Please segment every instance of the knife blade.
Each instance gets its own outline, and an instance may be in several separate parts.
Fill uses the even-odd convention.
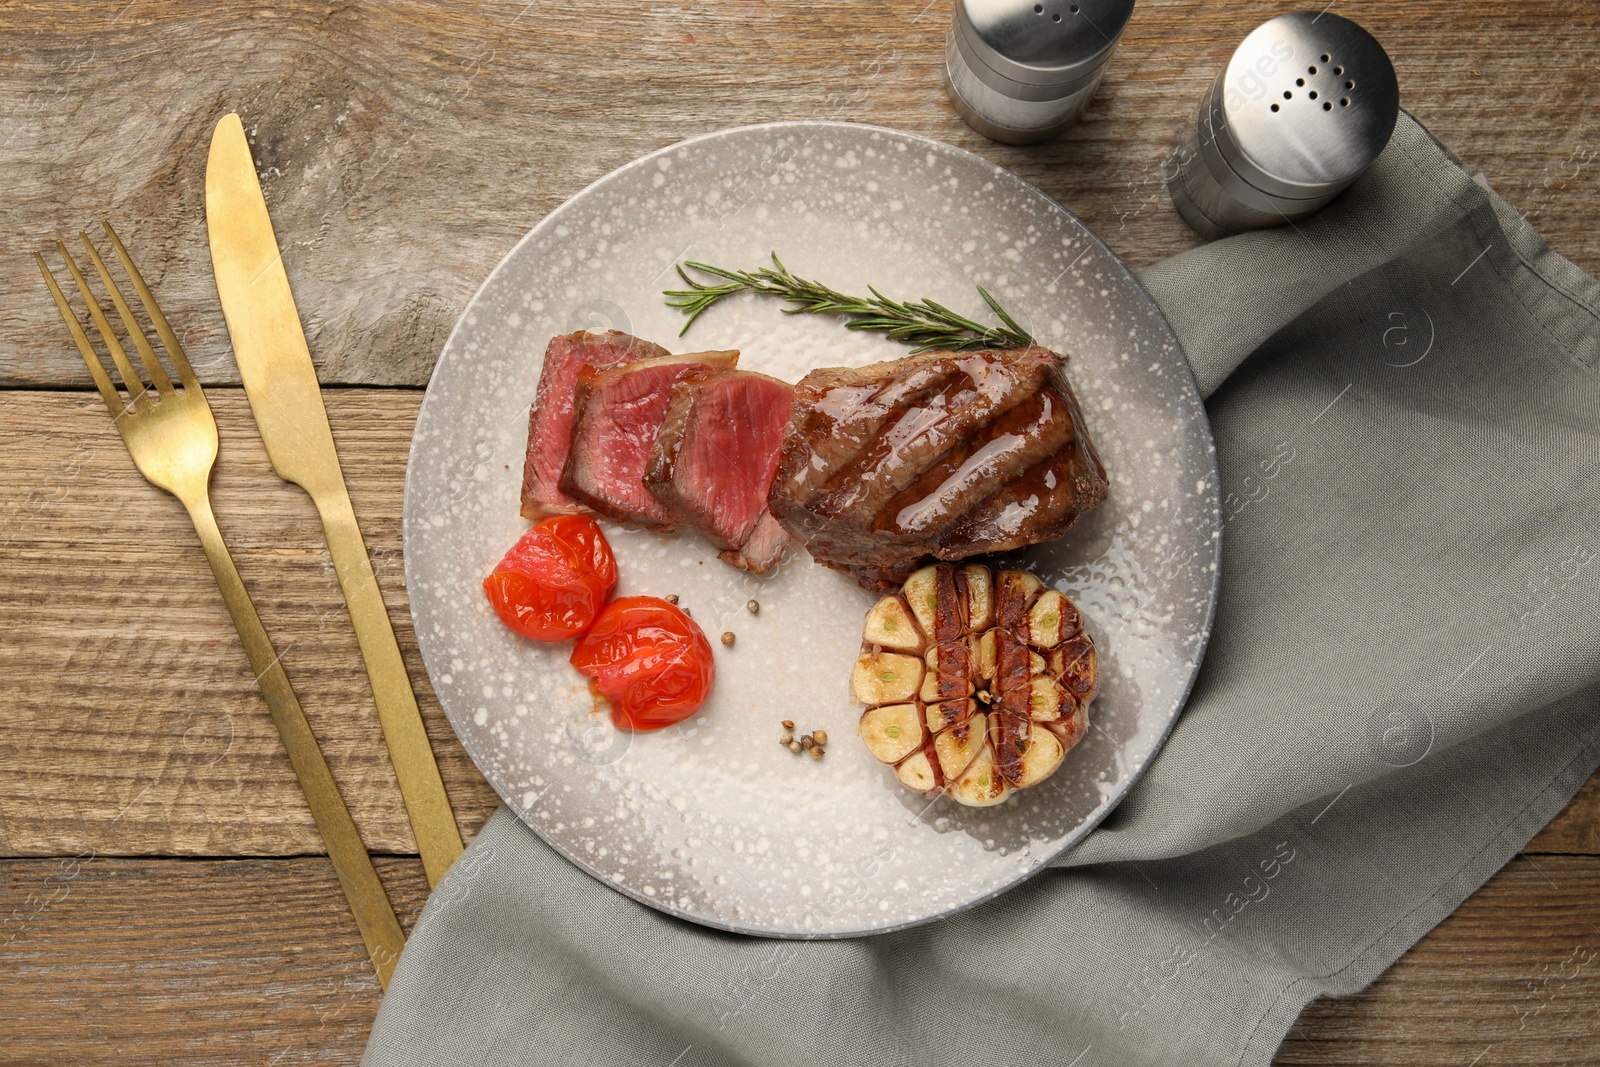
[[[210,147],[206,179],[206,220],[216,283],[244,389],[273,468],[280,477],[305,489],[318,509],[340,586],[355,628],[388,749],[430,886],[435,885],[462,850],[462,841],[349,497],[316,375],[240,116],[227,114],[217,124]]]

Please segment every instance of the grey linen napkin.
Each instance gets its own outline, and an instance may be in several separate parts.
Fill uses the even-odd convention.
[[[1229,239],[1158,264],[1142,278],[1182,338],[1209,404],[1226,496],[1223,586],[1209,653],[1187,710],[1147,776],[1104,825],[1053,869],[991,903],[926,928],[852,941],[795,943],[738,937],[672,919],[613,892],[566,863],[502,807],[435,893],[414,930],[370,1039],[365,1064],[923,1065],[940,1064],[1265,1064],[1311,997],[1359,990],[1467,897],[1564,806],[1600,758],[1600,285],[1551,251],[1521,217],[1405,115],[1376,166],[1340,200],[1306,224]]]

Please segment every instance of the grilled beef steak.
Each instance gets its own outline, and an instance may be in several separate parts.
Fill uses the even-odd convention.
[[[523,516],[533,521],[554,514],[579,512],[584,508],[560,488],[559,484],[568,456],[574,414],[573,401],[579,373],[585,366],[607,366],[635,360],[669,355],[664,348],[618,331],[593,332],[581,331],[552,338],[547,347],[536,395],[530,410],[529,435],[521,495]]]
[[[768,510],[763,510],[751,534],[738,550],[735,559],[729,552],[721,553],[719,558],[759,574],[766,574],[777,564],[785,548],[791,540],[789,533]]]
[[[957,560],[980,553],[1007,550],[1056,538],[1104,498],[1108,485],[1057,354],[1040,347],[1015,350],[921,354],[857,369],[824,368],[808,373],[799,384],[769,498],[770,511],[819,562],[853,573],[865,587],[883,590],[897,584],[930,559]]]
[[[733,369],[738,352],[710,352],[684,356],[665,355],[607,367],[585,366],[577,376],[570,447],[559,485],[561,491],[598,513],[617,520],[665,530],[677,525],[673,516],[645,486],[643,478],[675,384],[686,376],[719,369]]]
[[[767,498],[788,420],[794,391],[787,383],[753,372],[709,369],[680,377],[675,386],[643,481],[676,524],[696,529],[718,547],[724,561],[764,574],[778,561],[789,536],[768,513]]]

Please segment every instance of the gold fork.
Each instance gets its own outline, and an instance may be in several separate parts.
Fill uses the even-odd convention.
[[[385,990],[405,940],[401,927],[323,755],[221,536],[209,501],[208,484],[219,446],[215,419],[182,348],[140,274],[108,222],[105,231],[179,377],[176,388],[86,233],[79,234],[140,358],[151,386],[138,375],[63,242],[55,241],[130,397],[124,402],[41,254],[34,254],[58,308],[138,469],[148,481],[178,498],[188,512],[329,853],[380,981]]]

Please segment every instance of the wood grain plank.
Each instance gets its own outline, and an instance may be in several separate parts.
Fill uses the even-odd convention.
[[[1244,32],[1283,7],[1273,0],[1141,2],[1086,120],[1055,143],[1023,148],[994,145],[961,124],[939,88],[948,3],[896,0],[864,7],[845,0],[684,0],[646,5],[610,0],[573,7],[503,2],[462,5],[434,1],[258,4],[157,0],[104,7],[61,0],[8,7],[0,33],[0,228],[16,252],[109,215],[120,223],[206,382],[237,381],[212,283],[203,223],[203,166],[211,125],[228,108],[244,115],[323,382],[421,384],[468,297],[515,240],[564,199],[610,170],[659,146],[727,126],[778,119],[835,119],[891,125],[965,146],[1013,170],[1068,206],[1137,267],[1196,244],[1169,206],[1160,168],[1172,132]],[[1600,233],[1592,224],[1600,151],[1600,7],[1587,0],[1417,0],[1344,0],[1338,11],[1369,26],[1393,53],[1407,106],[1522,209],[1560,251],[1591,271],[1600,268]],[[86,385],[28,256],[0,256],[0,385]]]
[[[71,855],[88,848],[104,855],[267,855],[321,853],[319,838],[186,515],[175,501],[141,480],[96,395],[0,392],[0,659],[0,832],[0,855]],[[211,390],[222,446],[212,490],[220,525],[370,850],[404,853],[415,851],[361,662],[314,508],[303,493],[273,475],[241,392]],[[409,617],[400,557],[400,517],[405,460],[421,394],[381,391],[329,391],[329,412],[352,496],[447,785],[465,833],[473,833],[497,803],[445,722],[422,667]]]
[[[72,855],[89,848],[103,855],[256,856],[321,853],[322,847],[186,517],[179,505],[140,479],[94,394],[0,391],[0,672],[0,796],[0,856]],[[241,392],[212,389],[223,447],[212,489],[221,527],[372,851],[415,851],[355,644],[313,507],[300,491],[279,482],[265,457]],[[329,414],[354,500],[442,769],[464,829],[471,834],[494,808],[495,798],[454,738],[423,671],[409,616],[399,549],[405,458],[422,394],[407,390],[328,390]],[[1533,851],[1600,853],[1600,786],[1593,782],[1529,849]]]
[[[150,1065],[347,1064],[356,1062],[378,1005],[378,990],[328,864],[320,859],[206,861],[98,859],[0,861],[0,1064]],[[1600,932],[1600,860],[1589,856],[1515,860],[1371,987],[1354,998],[1313,1003],[1276,1059],[1280,1065],[1408,1064],[1425,1067],[1507,1064],[1600,1064]],[[420,908],[426,889],[417,864],[380,859],[379,869],[408,927]]]
[[[1600,773],[1596,773],[1582,788],[1565,810],[1528,844],[1525,851],[1531,854],[1562,853],[1600,855]]]
[[[132,861],[86,856],[76,860],[0,861],[0,1064],[175,1064],[248,1065],[353,1064],[358,1060],[382,994],[330,865],[325,859],[265,860],[220,862]],[[406,929],[414,923],[428,892],[419,862],[379,858],[378,870]]]
[[[1311,1067],[1408,1064],[1468,1067],[1600,1065],[1600,872],[1593,857],[1520,857],[1500,872],[1370,987],[1352,998],[1317,1000],[1308,1006],[1274,1060],[1280,1067]]]

